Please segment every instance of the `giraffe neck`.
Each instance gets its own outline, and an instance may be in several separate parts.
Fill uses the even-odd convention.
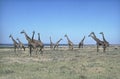
[[[101,41],[99,39],[93,36],[91,36],[96,42]]]
[[[102,34],[103,40],[104,41],[106,42],[106,40],[104,36],[104,34]]]
[[[32,42],[34,38],[34,34],[35,34],[34,32],[32,36]]]
[[[102,41],[98,39],[94,33],[93,34],[92,38],[97,42],[98,42]]]
[[[40,34],[38,34],[38,40],[41,41],[40,36]]]
[[[52,43],[51,36],[50,38],[50,43]]]
[[[109,42],[107,42],[104,36],[104,34],[102,34],[103,40],[106,44],[108,46],[109,46]]]
[[[13,37],[11,36],[12,41],[15,43],[17,43]]]
[[[68,37],[67,35],[66,37],[69,43],[70,42],[71,42],[69,38]]]
[[[83,37],[82,42],[84,41],[85,37],[84,35],[84,39]]]
[[[93,36],[96,37],[95,33],[93,33]]]
[[[61,39],[56,43],[58,43],[63,39]]]
[[[25,36],[27,41],[30,42],[31,42],[31,38],[25,33],[24,34]]]
[[[19,40],[18,38],[18,42],[21,43],[23,43]]]

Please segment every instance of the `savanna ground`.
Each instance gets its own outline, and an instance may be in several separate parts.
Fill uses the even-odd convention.
[[[79,48],[81,49],[76,48],[72,51],[73,50],[67,50],[69,49],[65,47],[63,48],[59,48],[56,50],[52,50],[49,48],[44,48],[44,50],[43,55],[39,54],[36,56],[35,52],[33,50],[33,53],[31,57],[30,58],[29,53],[28,48],[26,51],[20,50],[16,52],[18,53],[13,52],[13,48],[5,48],[0,49],[0,79],[120,79],[120,46],[110,46],[105,53],[103,52],[101,47],[99,52],[96,52],[96,47],[94,46],[86,46],[83,48]]]

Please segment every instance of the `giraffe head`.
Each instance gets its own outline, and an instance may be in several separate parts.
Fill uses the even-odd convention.
[[[62,40],[62,38],[59,39]]]
[[[35,31],[32,32],[35,34]]]
[[[23,34],[21,33],[25,33],[25,31],[23,29],[20,33]]]
[[[64,37],[67,37],[67,34],[65,34]]]
[[[91,34],[94,34],[94,32],[91,32]]]
[[[10,38],[13,36],[10,34],[9,37]]]
[[[103,34],[103,32],[98,33],[101,34]]]
[[[87,36],[89,37],[93,34],[95,33],[93,32],[92,32]]]

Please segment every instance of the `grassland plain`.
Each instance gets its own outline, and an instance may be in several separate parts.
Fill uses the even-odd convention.
[[[17,53],[14,53],[12,48],[5,48],[0,49],[0,79],[120,79],[120,48],[119,46],[115,47],[116,46],[110,46],[105,53],[103,51],[102,53],[102,48],[100,48],[100,52],[96,52],[96,47],[92,46],[87,46],[85,47],[80,49],[76,48],[72,51],[73,50],[69,50],[65,47],[62,48],[62,47],[55,50],[52,50],[48,48],[44,48],[44,52],[42,56],[41,54],[36,55],[33,50],[33,53],[31,57],[30,58],[28,49],[25,51],[18,50]]]

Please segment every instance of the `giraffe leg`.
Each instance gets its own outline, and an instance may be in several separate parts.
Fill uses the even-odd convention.
[[[103,52],[105,52],[105,48],[104,46]]]
[[[41,53],[43,56],[43,50],[41,48]]]
[[[54,49],[55,51],[56,46],[55,44]]]
[[[32,49],[30,45],[30,47],[30,55],[31,57],[31,53]]]
[[[72,50],[73,50],[73,47],[70,45],[69,49]]]
[[[72,48],[70,44],[69,49],[70,51]]]
[[[71,48],[73,51],[73,46],[71,44]]]
[[[36,48],[35,50],[37,56],[38,52],[37,54],[38,49]]]
[[[14,52],[16,53],[16,45],[14,48]]]
[[[20,46],[22,47],[20,48],[24,50],[24,46]]]
[[[82,47],[83,49],[83,45],[82,43]]]
[[[41,46],[39,52],[42,52],[39,54],[42,54],[43,53],[42,48]]]
[[[15,46],[14,48],[14,52],[16,52]]]
[[[79,45],[79,49],[81,47],[80,43]]]
[[[70,44],[69,46],[69,50],[71,48]]]
[[[18,56],[17,52],[16,51],[17,47],[15,45],[14,50],[15,54]]]
[[[103,52],[106,52],[106,46],[103,47]]]
[[[24,51],[25,51],[25,47],[23,46]]]
[[[57,46],[57,51],[58,49],[58,44]]]
[[[97,45],[97,52],[99,52],[99,45]]]

